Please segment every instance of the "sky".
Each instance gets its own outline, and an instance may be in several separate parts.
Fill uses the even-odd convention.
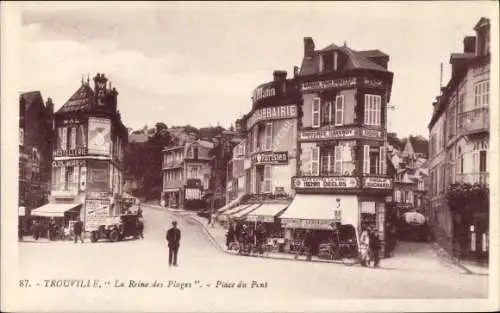
[[[388,113],[388,128],[400,136],[417,135],[429,136],[427,126],[432,113],[432,102],[439,91],[440,79],[440,63],[443,62],[443,83],[448,82],[450,69],[449,61],[450,53],[463,51],[463,37],[474,34],[473,28],[482,16],[492,18],[494,2],[414,2],[364,3],[321,2],[205,3],[181,3],[177,2],[149,3],[118,2],[112,3],[28,3],[22,6],[19,58],[22,76],[18,91],[40,90],[45,99],[51,96],[57,109],[80,87],[82,76],[92,78],[97,73],[105,73],[119,93],[118,105],[124,124],[134,130],[163,121],[169,126],[189,124],[196,127],[221,125],[227,127],[242,115],[250,111],[252,90],[258,85],[272,80],[273,70],[285,70],[292,76],[294,66],[300,66],[303,55],[303,37],[312,37],[318,50],[333,43],[341,46],[344,42],[354,50],[379,49],[390,56],[389,68],[394,74],[391,103],[394,109]]]

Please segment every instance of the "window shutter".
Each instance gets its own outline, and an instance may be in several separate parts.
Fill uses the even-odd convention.
[[[336,145],[334,149],[335,155],[334,165],[334,169],[335,175],[342,175],[342,148],[344,148],[340,145]]]
[[[386,150],[385,146],[381,146],[380,148],[379,161],[379,174],[385,175],[386,173]]]
[[[265,130],[265,149],[267,150],[271,150],[272,148],[272,123],[266,123]]]
[[[369,174],[370,168],[370,146],[368,145],[364,145],[363,150],[363,173],[365,174]]]
[[[321,102],[320,98],[315,97],[312,101],[312,127],[320,127],[320,106]]]
[[[334,56],[333,70],[336,71],[338,70],[338,54],[335,50],[334,54],[333,58]]]
[[[318,176],[319,174],[319,167],[320,151],[319,147],[312,147],[311,164],[311,171],[313,176]]]
[[[377,96],[375,97],[376,101],[376,109],[375,115],[376,117],[376,121],[375,125],[381,125],[381,96]]]
[[[369,104],[370,99],[369,95],[365,95],[364,98],[364,123],[365,125],[369,125],[369,115],[370,111],[369,108],[370,102]]]
[[[64,189],[65,184],[66,180],[66,167],[62,166],[64,167],[61,167],[59,181],[58,183],[59,187],[60,190]]]
[[[343,125],[343,121],[344,105],[344,96],[342,95],[336,97],[335,106],[335,125]]]
[[[479,156],[479,151],[473,151],[472,154],[472,172],[476,173],[479,172],[480,167]]]
[[[254,152],[257,151],[258,134],[258,127],[259,129],[258,125],[255,125],[253,129],[253,150]]]
[[[265,165],[264,170],[264,192],[266,193],[270,193],[271,191],[271,166],[269,165]]]

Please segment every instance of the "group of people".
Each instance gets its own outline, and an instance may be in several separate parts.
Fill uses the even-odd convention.
[[[266,238],[266,231],[262,224],[257,224],[253,230],[248,224],[244,223],[237,222],[235,223],[230,223],[228,230],[226,234],[226,246],[228,251],[233,243],[237,243],[240,252],[246,252],[248,253],[255,249],[261,253],[263,253],[263,248]]]
[[[82,234],[83,230],[83,224],[79,217],[74,221],[69,221],[67,220],[61,223],[57,223],[54,218],[39,220],[41,219],[36,219],[32,221],[30,226],[30,230],[34,239],[38,240],[43,237],[45,237],[52,241],[55,240],[67,240],[73,237],[76,244],[78,238],[83,242]],[[19,240],[24,240],[24,228],[22,223],[20,221],[18,232]]]

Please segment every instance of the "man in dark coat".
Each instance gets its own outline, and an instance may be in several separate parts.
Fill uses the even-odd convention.
[[[177,222],[173,220],[172,224],[172,228],[169,229],[166,234],[166,239],[168,243],[169,253],[169,266],[173,265],[178,267],[177,262],[177,257],[179,246],[180,246],[181,232],[177,227]]]
[[[372,253],[372,257],[374,262],[374,267],[378,267],[380,262],[380,258],[381,242],[378,233],[374,230],[370,232],[370,249]]]
[[[83,228],[83,224],[79,217],[78,217],[76,222],[75,222],[73,226],[74,238],[74,243],[77,243],[77,240],[79,237],[82,243],[84,242],[82,235]]]
[[[311,261],[312,253],[314,242],[314,238],[312,232],[309,230],[307,230],[305,234],[304,240],[304,244],[306,251],[306,259],[307,261]]]

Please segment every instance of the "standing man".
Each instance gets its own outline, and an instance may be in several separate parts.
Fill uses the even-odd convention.
[[[181,236],[181,232],[177,227],[177,222],[173,220],[172,224],[172,228],[169,229],[166,234],[166,239],[168,243],[169,253],[169,266],[173,266],[171,265],[177,266],[177,259],[178,251],[180,243]]]
[[[80,217],[77,217],[77,221],[75,223],[73,227],[74,235],[75,235],[74,239],[74,243],[77,243],[78,236],[80,239],[82,244],[84,242],[82,237],[83,225],[82,220],[81,222]]]
[[[374,262],[374,267],[379,267],[380,259],[381,242],[377,231],[373,229],[370,233],[370,249],[372,253],[372,257]]]

